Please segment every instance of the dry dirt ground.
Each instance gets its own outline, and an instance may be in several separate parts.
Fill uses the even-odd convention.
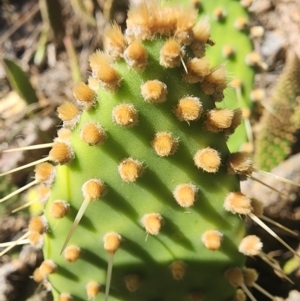
[[[17,145],[23,146],[52,141],[58,124],[55,108],[65,100],[72,98],[72,88],[77,78],[85,80],[88,73],[88,56],[97,48],[101,48],[103,28],[112,18],[123,27],[128,2],[120,0],[84,0],[85,7],[84,11],[74,4],[81,1],[53,0],[51,5],[60,7],[56,22],[60,27],[47,31],[51,23],[47,15],[46,0],[3,0],[0,5],[0,62],[4,56],[16,59],[28,74],[33,85],[36,89],[39,100],[37,104],[28,104],[13,92],[6,78],[4,67],[0,64],[0,150]],[[254,0],[251,10],[251,25],[264,27],[265,32],[262,38],[254,43],[255,50],[261,54],[268,67],[267,70],[258,72],[255,79],[255,87],[264,89],[267,99],[271,97],[277,79],[285,66],[287,51],[295,51],[300,59],[300,5],[298,0]],[[0,257],[0,301],[52,300],[46,288],[35,284],[30,277],[34,269],[43,259],[40,251],[28,246],[15,248],[15,251]],[[294,201],[290,202],[284,197],[270,197],[271,192],[261,186],[247,188],[270,200],[266,210],[267,215],[295,229],[300,229],[299,189],[282,184],[278,188],[294,196]],[[249,260],[249,265],[255,267],[261,274],[259,283],[274,294],[286,298],[290,292],[289,301],[300,300],[299,294],[295,290],[300,290],[300,270],[295,266],[290,275],[295,284],[293,285],[274,275],[273,271],[258,260]],[[29,213],[9,214],[17,203],[21,203],[24,196],[22,195],[5,206],[0,206],[0,242],[15,240],[23,234],[26,229]],[[23,153],[0,154],[0,170],[6,170],[38,159],[46,153],[42,151],[31,151]],[[264,237],[266,252],[277,250],[271,254],[284,265],[292,256],[269,236],[249,223],[249,233],[256,233]],[[27,183],[32,175],[26,170],[7,178],[0,178],[0,197],[18,187]],[[296,181],[300,181],[300,159],[299,155],[278,167],[279,173]],[[262,109],[261,104],[256,104],[252,120],[254,134]],[[40,36],[42,32],[46,32],[46,47],[43,55],[36,56],[37,48],[43,53]],[[295,249],[299,249],[299,240],[282,233],[281,234]],[[258,294],[257,298],[261,301],[266,299]],[[299,148],[294,148],[294,153],[298,152]]]

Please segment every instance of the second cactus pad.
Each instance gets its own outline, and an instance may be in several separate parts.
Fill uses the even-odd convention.
[[[208,21],[204,18],[196,22],[197,12],[192,8],[163,5],[154,0],[129,9],[126,34],[115,25],[106,31],[106,53],[98,51],[90,56],[92,75],[87,84],[82,83],[73,89],[77,104],[66,102],[57,110],[65,126],[59,132],[48,158],[59,164],[55,169],[55,177],[42,221],[47,229],[43,247],[46,260],[39,270],[41,278],[46,277],[50,280],[55,300],[104,300],[105,290],[111,301],[140,300],[211,300],[226,301],[234,298],[235,290],[225,276],[227,270],[234,267],[243,268],[245,259],[238,251],[238,245],[244,234],[243,219],[224,210],[224,202],[230,193],[239,191],[239,183],[236,175],[228,174],[226,164],[229,152],[225,141],[240,123],[241,111],[233,109],[216,109],[215,102],[222,101],[227,80],[225,68],[212,66],[205,57],[205,47],[210,38]]]

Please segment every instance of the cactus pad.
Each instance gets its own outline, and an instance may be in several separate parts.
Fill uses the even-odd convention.
[[[228,78],[225,67],[211,62],[205,55],[206,44],[211,44],[208,20],[204,17],[197,21],[197,11],[193,8],[162,4],[154,0],[131,8],[128,14],[127,29],[124,35],[115,24],[106,31],[105,52],[97,51],[89,57],[92,74],[87,84],[81,83],[73,89],[76,103],[65,103],[57,109],[64,126],[59,132],[47,159],[57,163],[50,196],[45,208],[45,216],[31,226],[31,232],[45,233],[43,249],[45,260],[34,276],[36,280],[49,279],[55,300],[100,300],[108,298],[112,301],[124,301],[133,298],[141,300],[206,300],[225,301],[233,300],[237,286],[231,277],[244,266],[244,257],[238,250],[238,245],[244,234],[244,221],[238,215],[249,213],[250,204],[248,199],[239,194],[239,181],[236,175],[228,172],[226,163],[230,154],[225,142],[241,122],[241,113],[239,109],[217,108],[215,103],[223,100]],[[36,182],[48,182],[53,180],[54,174],[52,170],[36,175]],[[237,206],[243,206],[243,211],[235,210]]]
[[[15,241],[1,244],[1,256],[17,245],[29,243],[43,250],[45,259],[33,274],[33,279],[52,290],[55,301],[86,300],[124,301],[132,299],[154,301],[172,300],[209,301],[256,301],[249,288],[257,289],[269,299],[278,300],[256,283],[258,276],[256,270],[244,268],[245,256],[258,256],[281,276],[290,281],[273,258],[263,252],[263,244],[257,235],[244,236],[244,217],[251,219],[295,255],[300,256],[264,222],[271,223],[297,237],[296,232],[274,222],[263,215],[263,203],[240,192],[240,181],[252,176],[252,172],[267,174],[252,167],[253,160],[247,152],[232,152],[245,140],[244,133],[235,131],[242,121],[242,109],[236,108],[248,103],[243,101],[252,81],[252,70],[244,65],[245,55],[251,47],[246,37],[247,27],[245,12],[238,2],[226,1],[213,1],[217,7],[211,12],[213,2],[204,1],[202,8],[206,15],[199,18],[199,1],[189,1],[194,5],[185,6],[152,0],[130,7],[125,34],[115,23],[105,30],[105,51],[98,50],[89,57],[91,75],[86,83],[82,82],[73,88],[74,101],[66,101],[56,109],[63,125],[53,143],[6,150],[6,152],[52,147],[47,157],[2,173],[0,177],[35,165],[35,180],[1,198],[1,203],[36,185],[40,203],[45,206],[43,216],[32,216],[27,232]],[[258,54],[252,52],[245,57],[248,64],[265,67]],[[231,43],[221,29],[241,43]],[[297,124],[298,109],[290,117]],[[233,87],[237,101],[230,101]],[[222,65],[221,53],[229,61]],[[251,1],[240,1],[241,6],[249,5]],[[241,79],[234,69],[242,71]],[[207,13],[212,21],[211,32]],[[297,92],[290,92],[289,99]],[[244,126],[250,125],[246,118]],[[298,184],[281,178],[291,184]],[[28,202],[18,210],[33,202]],[[259,30],[257,37],[263,33]]]
[[[207,55],[212,65],[225,64],[228,74],[228,87],[225,91],[225,97],[223,102],[218,105],[219,107],[234,108],[238,106],[246,110],[251,109],[251,102],[249,96],[252,89],[254,78],[254,69],[247,62],[247,57],[253,50],[252,42],[249,38],[249,18],[247,10],[241,5],[240,1],[228,1],[219,0],[215,1],[202,1],[203,13],[208,14],[211,25],[211,33],[213,40],[217,43],[212,47],[208,47],[207,51]],[[237,129],[235,133],[229,137],[228,144],[230,151],[238,151],[246,141],[252,142],[249,129],[248,121],[244,121]],[[223,11],[224,17],[217,16],[219,11]]]

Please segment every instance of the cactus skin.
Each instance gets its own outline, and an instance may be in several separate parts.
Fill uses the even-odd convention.
[[[291,50],[287,57],[287,63],[274,89],[270,103],[273,112],[265,111],[261,120],[261,125],[257,134],[256,145],[256,150],[254,160],[258,168],[270,171],[290,155],[292,146],[296,139],[296,134],[299,127],[299,105],[297,98],[300,94],[300,60]]]
[[[211,35],[216,44],[212,47],[207,47],[207,56],[213,66],[220,64],[225,64],[227,70],[229,75],[229,84],[224,93],[224,101],[217,106],[219,107],[236,108],[237,106],[251,110],[252,106],[249,96],[253,86],[254,78],[254,69],[246,63],[246,56],[253,51],[252,41],[249,37],[249,18],[247,10],[241,6],[240,2],[232,0],[228,1],[219,0],[215,1],[205,1],[201,1],[202,13],[209,16],[211,27]],[[240,150],[242,145],[247,141],[251,142],[248,137],[245,123],[242,123],[237,129],[234,134],[229,137],[227,145],[232,152]],[[216,8],[223,8],[226,14],[223,20],[218,20],[214,15]],[[244,29],[238,29],[235,24],[238,20],[246,20],[246,25]],[[231,56],[225,56],[224,51],[227,46],[231,46],[234,52]],[[232,81],[239,80],[241,84],[240,88],[236,87]]]
[[[252,103],[249,96],[253,86],[254,78],[254,68],[245,62],[248,54],[253,51],[252,41],[249,37],[249,17],[247,9],[241,5],[239,1],[231,0],[214,0],[216,1],[202,0],[197,8],[199,16],[205,15],[209,17],[212,40],[216,44],[212,47],[208,46],[206,50],[206,56],[209,60],[212,66],[225,65],[229,75],[228,80],[229,84],[224,93],[224,102],[217,104],[217,107],[224,108],[233,108],[240,107],[247,111],[252,109]],[[244,121],[229,138],[227,144],[230,151],[235,152],[241,149],[246,142],[254,142]],[[172,3],[197,3],[197,1],[185,0],[171,0]],[[239,21],[244,21],[246,26],[238,28],[236,24]],[[216,17],[221,10],[225,16]]]

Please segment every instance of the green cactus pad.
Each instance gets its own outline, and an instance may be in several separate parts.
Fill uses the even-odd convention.
[[[107,31],[106,54],[97,52],[90,57],[93,78],[89,78],[89,87],[82,83],[74,89],[77,105],[82,112],[79,117],[71,104],[58,109],[64,125],[72,130],[71,137],[59,137],[50,153],[52,161],[69,163],[57,166],[55,180],[45,210],[48,228],[44,236],[43,254],[48,261],[40,271],[50,280],[55,300],[68,300],[69,295],[75,300],[104,300],[104,293],[107,285],[108,262],[113,259],[113,268],[109,297],[109,301],[142,300],[212,300],[225,301],[233,299],[236,289],[231,286],[225,276],[226,270],[234,267],[243,268],[245,259],[237,247],[244,234],[244,221],[237,215],[227,212],[222,205],[230,192],[240,191],[238,177],[228,173],[226,163],[229,153],[226,143],[227,138],[239,123],[241,113],[237,110],[216,110],[215,101],[221,101],[227,80],[223,68],[215,69],[214,63],[210,63],[208,70],[205,59],[195,57],[194,50],[205,47],[207,40],[202,41],[194,31],[197,14],[192,8],[186,11],[180,7],[159,6],[156,0],[129,10],[128,28],[124,37],[115,25]],[[67,245],[72,249],[62,249],[75,218],[83,203],[88,206]],[[58,147],[60,142],[69,147]]]
[[[254,69],[250,65],[246,63],[246,56],[253,51],[253,46],[249,35],[249,16],[246,8],[241,5],[240,1],[232,0],[202,0],[198,6],[199,16],[204,15],[208,17],[210,22],[210,29],[212,40],[215,43],[213,47],[207,45],[206,53],[212,66],[224,64],[228,72],[228,80],[229,84],[224,93],[225,98],[223,102],[216,105],[219,107],[235,108],[238,106],[251,111],[252,104],[249,96],[253,86],[254,76]],[[241,125],[229,139],[227,144],[231,152],[240,150],[244,143],[252,139],[247,134],[246,123],[249,121],[245,121]],[[179,2],[187,4],[198,1],[185,0]],[[170,1],[176,4],[177,0]]]
[[[221,107],[234,108],[237,106],[244,108],[251,109],[251,102],[249,96],[253,86],[254,76],[254,69],[246,63],[246,56],[253,51],[252,41],[249,38],[249,18],[247,10],[237,1],[233,0],[227,1],[220,0],[216,1],[203,1],[203,13],[208,13],[211,21],[211,33],[213,41],[216,43],[213,47],[208,47],[207,51],[207,55],[210,61],[214,65],[220,64],[224,63],[229,75],[229,83],[228,87],[225,91],[225,97],[223,103],[218,106]],[[244,143],[248,141],[247,132],[245,123],[243,123],[229,139],[228,144],[230,151],[238,151]],[[224,19],[218,20],[215,15],[218,8],[223,9],[225,14]],[[231,48],[233,52],[230,54]]]

